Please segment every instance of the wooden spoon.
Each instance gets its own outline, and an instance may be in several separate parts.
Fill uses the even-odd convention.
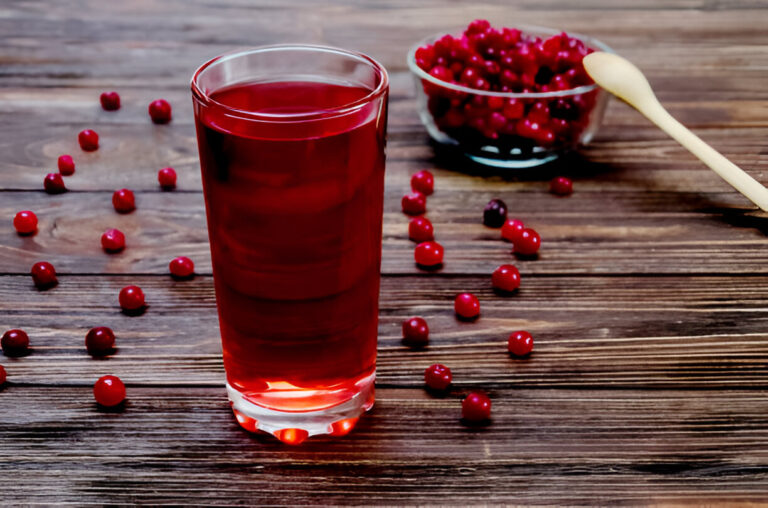
[[[768,213],[768,189],[699,138],[669,114],[659,102],[642,72],[628,60],[615,54],[602,52],[596,52],[586,56],[582,61],[587,72],[597,84],[635,108],[689,151],[762,210]]]

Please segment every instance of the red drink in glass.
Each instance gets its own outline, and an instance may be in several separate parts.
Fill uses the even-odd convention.
[[[368,57],[340,50],[303,46],[277,46],[221,57],[202,66],[193,79],[195,114],[217,302],[229,396],[239,422],[247,429],[268,431],[286,441],[297,442],[312,434],[344,434],[373,402],[379,290],[387,86],[386,72]]]

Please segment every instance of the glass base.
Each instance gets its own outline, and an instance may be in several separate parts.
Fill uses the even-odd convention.
[[[505,169],[523,169],[535,167],[546,164],[553,161],[558,158],[558,154],[553,153],[541,158],[515,159],[499,159],[484,157],[474,154],[465,152],[464,155],[476,163],[486,166]]]
[[[350,399],[332,407],[314,411],[281,411],[264,407],[253,403],[242,393],[227,383],[227,392],[235,417],[242,428],[250,432],[265,432],[273,435],[286,444],[300,444],[309,437],[319,435],[344,436],[353,429],[361,415],[372,408],[374,403],[374,387],[375,373],[358,383],[360,391]]]

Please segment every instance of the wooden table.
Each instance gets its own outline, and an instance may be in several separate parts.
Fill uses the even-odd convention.
[[[0,395],[0,503],[401,504],[585,504],[765,501],[768,496],[768,222],[750,214],[749,203],[627,106],[612,101],[598,138],[581,155],[531,177],[467,175],[436,160],[415,111],[413,88],[404,63],[406,48],[421,36],[484,17],[510,25],[527,22],[595,35],[640,65],[674,115],[761,181],[768,182],[768,3],[751,0],[637,0],[448,2],[437,0],[377,2],[291,0],[76,2],[8,0],[0,8],[0,224],[0,327],[27,329],[33,353],[21,359],[0,358],[10,380]],[[194,67],[215,55],[238,47],[289,41],[319,42],[361,50],[381,60],[392,73],[376,408],[347,438],[314,439],[297,448],[239,429],[225,399],[214,295],[188,83]],[[483,205],[494,196],[508,201],[512,215],[528,221],[544,237],[540,260],[517,262],[524,279],[519,295],[499,298],[490,291],[489,274],[497,265],[515,260],[497,233],[480,225]],[[424,167],[436,173],[437,191],[429,202],[429,215],[446,250],[445,269],[433,275],[416,270],[399,201],[413,172]],[[485,388],[493,399],[493,422],[487,428],[469,429],[459,423],[460,397],[472,388]],[[128,403],[122,412],[99,411],[90,392],[94,380],[106,373],[118,374],[128,385]],[[97,324],[113,327],[118,336],[119,353],[105,360],[91,360],[82,347],[86,331]],[[73,153],[78,167],[65,195],[44,195],[41,181],[61,153]],[[421,353],[400,344],[400,322],[412,315],[423,315],[432,324],[432,345]],[[449,396],[436,398],[423,391],[422,370],[435,361],[451,366],[456,381]],[[142,317],[124,317],[117,306],[117,290],[130,282],[145,288],[150,308]],[[467,289],[482,298],[482,317],[475,323],[457,323],[452,310],[453,295]],[[505,338],[514,329],[529,329],[536,337],[536,353],[525,361],[508,357]],[[26,273],[41,258],[53,262],[61,274],[58,288],[38,293]],[[23,238],[14,233],[10,218],[20,209],[34,209],[41,221],[37,236]],[[192,281],[174,282],[167,274],[168,261],[179,254],[194,258],[199,275]],[[121,255],[105,255],[98,238],[106,227],[120,227],[128,236],[128,249]],[[161,96],[173,103],[175,120],[168,127],[150,124],[146,104]],[[115,215],[110,202],[112,191],[125,186],[137,192],[138,210],[128,216]],[[548,194],[546,181],[554,172],[575,176],[575,193],[566,199]],[[88,155],[77,148],[76,134],[91,127],[102,135],[101,149]],[[176,192],[159,192],[155,172],[168,164],[180,172]],[[100,110],[98,94],[112,88],[120,92],[124,106],[116,114]]]

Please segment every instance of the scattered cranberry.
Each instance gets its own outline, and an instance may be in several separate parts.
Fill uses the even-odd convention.
[[[413,317],[404,321],[402,325],[403,342],[413,347],[424,347],[428,344],[429,328],[427,323],[422,317]]]
[[[142,309],[145,305],[145,297],[143,292],[139,286],[131,285],[123,288],[119,294],[119,304],[122,309],[128,311],[136,311]]]
[[[87,129],[80,132],[78,136],[78,140],[82,150],[87,151],[94,151],[98,149],[99,145],[99,138],[98,134],[94,130]]]
[[[171,106],[165,99],[159,99],[150,103],[148,110],[153,123],[158,124],[165,124],[171,121]]]
[[[551,180],[550,185],[550,192],[557,195],[564,196],[572,194],[573,190],[573,185],[572,181],[568,178],[563,176],[559,176]]]
[[[429,242],[424,242],[417,245],[414,251],[415,262],[422,267],[435,267],[439,265],[443,262],[444,249],[438,242],[428,241]]]
[[[57,162],[59,171],[63,176],[71,176],[75,171],[75,164],[72,157],[69,155],[60,155]]]
[[[434,190],[434,178],[432,173],[427,170],[421,170],[413,175],[411,179],[411,186],[413,191],[416,191],[428,196],[432,194]]]
[[[6,381],[7,377],[6,371],[5,371],[4,367],[0,365],[0,386],[4,385]]]
[[[38,224],[38,220],[34,212],[25,210],[26,211],[20,211],[14,216],[13,225],[19,235],[29,235],[36,232]]]
[[[487,420],[490,418],[491,410],[491,401],[485,393],[477,391],[474,391],[467,395],[467,396],[462,403],[462,416],[465,421],[470,422],[479,422]]]
[[[493,199],[485,206],[483,214],[483,222],[487,227],[498,228],[503,226],[507,217],[507,206],[501,199]]]
[[[122,403],[126,395],[125,385],[118,377],[111,375],[105,375],[98,379],[94,385],[93,391],[96,401],[101,405],[107,407],[112,407]]]
[[[452,382],[452,373],[449,368],[441,364],[434,364],[425,369],[424,376],[425,382],[428,388],[438,391],[445,391]]]
[[[114,350],[115,336],[112,330],[107,327],[100,326],[90,329],[85,338],[85,343],[88,354],[95,357],[105,356]]]
[[[516,356],[524,356],[530,354],[533,349],[533,337],[528,331],[516,331],[509,336],[508,343],[508,351]]]
[[[56,271],[52,264],[42,261],[34,264],[31,269],[31,273],[35,286],[40,289],[45,289],[53,286],[57,284]]]
[[[470,293],[462,293],[457,295],[454,302],[454,310],[459,317],[466,319],[472,319],[478,316],[480,312],[480,304],[478,298],[474,295]]]
[[[425,217],[415,217],[410,220],[409,225],[409,237],[410,239],[419,243],[434,240],[434,229],[430,220]]]
[[[58,194],[66,192],[67,190],[62,177],[61,173],[48,173],[44,179],[44,189],[46,193],[51,194]]]
[[[420,192],[414,192],[407,194],[402,198],[401,203],[403,212],[409,215],[416,215],[423,214],[426,210],[426,196]]]
[[[170,167],[162,168],[158,173],[158,181],[160,185],[163,190],[171,190],[175,188],[177,180],[177,175],[174,169]]]
[[[18,329],[11,329],[4,333],[0,342],[3,352],[7,356],[22,356],[28,351],[29,343],[29,337],[25,331]]]
[[[105,251],[112,253],[122,251],[125,247],[125,235],[120,230],[112,228],[105,231],[101,238],[101,244]]]
[[[133,192],[128,189],[120,189],[113,192],[112,201],[113,205],[116,211],[120,213],[129,213],[135,209],[135,197]]]
[[[114,91],[109,92],[105,92],[100,95],[100,102],[103,109],[107,111],[114,111],[120,109],[120,97],[118,93]]]
[[[194,264],[192,260],[187,257],[182,256],[174,259],[169,263],[169,269],[171,273],[174,277],[182,278],[186,278],[191,276],[194,272]]]
[[[501,230],[501,234],[502,238],[506,240],[514,243],[515,240],[520,237],[520,235],[525,228],[524,224],[522,221],[515,219],[511,219],[506,221]]]
[[[512,265],[506,264],[498,267],[492,274],[492,283],[493,287],[503,291],[510,292],[514,291],[520,287],[520,275],[518,269]]]
[[[514,252],[527,256],[533,255],[537,253],[540,247],[541,241],[539,234],[534,230],[530,228],[526,228],[521,232],[519,237],[514,241]]]

